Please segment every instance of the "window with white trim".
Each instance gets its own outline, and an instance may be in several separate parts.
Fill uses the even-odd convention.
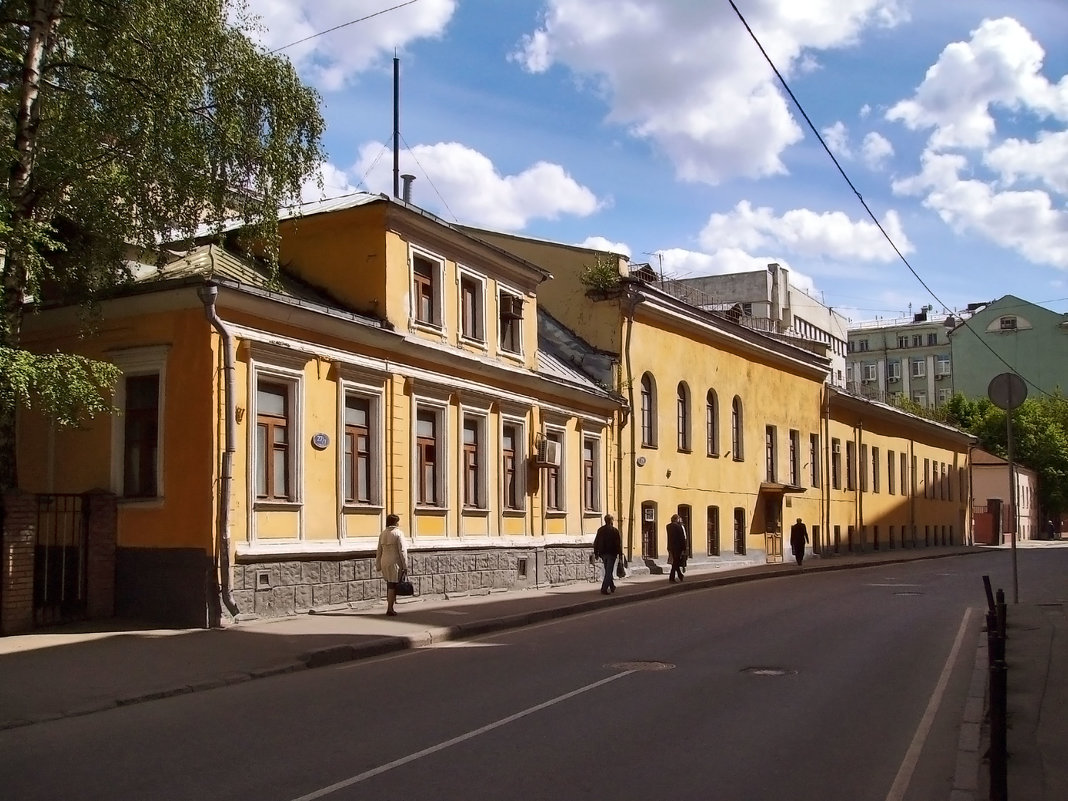
[[[444,507],[446,499],[445,464],[445,406],[420,402],[416,404],[415,449],[413,479],[416,505],[424,507]]]
[[[915,378],[926,377],[926,360],[922,358],[912,360],[911,365],[911,376]]]
[[[461,273],[460,282],[460,304],[461,338],[481,344],[485,344],[485,288],[483,280],[473,274]]]
[[[565,471],[567,462],[566,455],[564,430],[560,428],[552,428],[546,427],[545,436],[547,440],[558,443],[560,456],[560,464],[546,467],[545,481],[546,507],[549,511],[562,511],[566,510]]]
[[[655,381],[650,373],[644,373],[640,382],[641,439],[643,447],[657,447],[657,406]]]
[[[686,382],[679,382],[677,389],[677,450],[684,452],[690,452],[690,393]]]
[[[498,293],[499,325],[499,345],[502,351],[514,354],[522,354],[523,297],[516,293],[502,290]]]
[[[293,502],[297,500],[295,463],[296,459],[297,425],[296,382],[279,376],[259,374],[256,384],[256,424],[254,469],[255,473],[255,492],[257,500],[269,502]]]
[[[600,448],[600,438],[586,435],[583,439],[583,507],[585,511],[596,512],[601,509],[600,492],[601,469]]]
[[[344,439],[342,469],[343,499],[346,504],[370,504],[375,500],[374,491],[374,454],[372,433],[373,421],[372,407],[373,399],[365,396],[349,393],[345,396],[344,419]]]
[[[464,509],[487,509],[487,501],[485,488],[486,478],[485,460],[486,448],[486,417],[481,415],[465,414],[463,418],[462,439],[463,499]]]
[[[744,461],[743,409],[740,397],[734,396],[732,403],[732,419],[731,423],[732,439],[732,457],[734,461]]]
[[[416,323],[437,328],[442,327],[441,288],[443,280],[444,266],[442,261],[427,254],[413,249],[411,253],[412,287],[412,318]]]
[[[518,511],[525,508],[525,491],[523,466],[525,462],[525,427],[522,421],[506,419],[502,425],[501,442],[501,478],[502,506],[505,511]]]
[[[163,420],[166,379],[166,360],[169,346],[147,346],[108,351],[108,357],[124,374],[117,384],[113,403],[123,413],[112,417],[112,489],[123,498],[143,500],[159,498],[163,496]]]

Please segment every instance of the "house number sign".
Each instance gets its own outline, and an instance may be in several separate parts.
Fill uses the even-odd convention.
[[[329,436],[324,433],[316,433],[312,438],[311,442],[313,447],[318,450],[323,450],[328,447],[330,440]]]

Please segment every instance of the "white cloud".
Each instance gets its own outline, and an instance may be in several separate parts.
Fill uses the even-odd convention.
[[[983,161],[989,167],[997,171],[1005,184],[1012,184],[1022,179],[1040,181],[1055,192],[1068,195],[1068,131],[1051,132],[1043,131],[1038,134],[1036,141],[1009,139],[985,154]]]
[[[833,125],[826,128],[822,131],[823,138],[831,151],[840,158],[851,159],[853,155],[849,145],[849,139],[848,130],[842,121],[836,121]]]
[[[1034,263],[1052,265],[1068,270],[1068,213],[1062,205],[1054,205],[1049,194],[1040,190],[997,191],[993,186],[980,180],[961,178],[960,173],[968,167],[967,159],[958,154],[942,154],[929,150],[924,154],[921,174],[892,183],[894,191],[903,194],[924,196],[924,205],[936,211],[945,222],[959,233],[977,233],[1000,246],[1015,250]]]
[[[824,258],[837,261],[891,262],[898,257],[874,222],[853,221],[841,212],[816,212],[806,209],[793,209],[777,217],[769,207],[753,208],[748,201],[742,201],[728,214],[712,214],[700,235],[701,246],[710,251],[733,247],[749,251],[760,249],[776,250],[811,258]],[[897,213],[890,210],[881,224],[902,253],[911,252],[913,248],[902,228]]]
[[[972,32],[970,42],[953,42],[944,49],[937,63],[931,67],[912,98],[897,103],[886,114],[887,119],[901,121],[912,130],[933,129],[929,145],[934,148],[961,147],[985,147],[994,135],[996,126],[990,109],[997,107],[1012,110],[1027,109],[1041,117],[1068,118],[1068,77],[1062,78],[1058,84],[1051,84],[1041,73],[1045,53],[1040,45],[1020,23],[1010,17],[994,20],[985,20]]]
[[[456,8],[456,0],[422,0],[385,13],[370,16],[376,9],[368,10],[363,3],[359,7],[350,0],[248,0],[249,9],[262,23],[261,42],[268,49],[280,48],[323,31],[331,31],[283,51],[310,81],[325,91],[340,90],[355,74],[373,67],[414,40],[442,35]],[[329,30],[361,18],[368,18],[334,31]]]
[[[319,172],[309,177],[302,186],[301,198],[302,202],[311,202],[346,195],[358,191],[358,188],[351,183],[347,174],[344,170],[329,162],[324,162],[320,167]]]
[[[604,237],[598,236],[591,236],[580,242],[575,244],[579,247],[593,249],[623,255],[630,259],[632,251],[628,244],[621,242],[614,242]]]
[[[412,202],[449,220],[509,231],[523,229],[533,218],[556,219],[563,215],[587,216],[598,210],[600,203],[592,191],[578,183],[559,165],[540,161],[515,175],[501,175],[486,155],[458,143],[439,143],[432,145],[419,145],[402,153],[400,159],[401,172],[417,176],[412,189]],[[358,160],[350,172],[363,176],[370,191],[383,192],[392,191],[392,160],[380,157],[386,146],[378,142],[369,142],[360,147]]]
[[[513,57],[535,74],[560,64],[582,78],[592,79],[610,107],[608,119],[628,127],[632,134],[655,143],[673,161],[679,179],[695,182],[718,183],[736,176],[758,177],[786,172],[779,155],[802,136],[767,64],[728,5],[701,0],[667,3],[655,0],[549,0],[542,26],[524,38]],[[782,73],[788,75],[813,66],[813,51],[852,46],[868,27],[897,25],[904,17],[903,4],[895,0],[839,0],[831,2],[749,4],[747,19]]]
[[[861,152],[864,163],[871,169],[876,170],[881,169],[889,158],[895,153],[892,145],[887,139],[877,132],[869,132],[865,137],[862,144]]]

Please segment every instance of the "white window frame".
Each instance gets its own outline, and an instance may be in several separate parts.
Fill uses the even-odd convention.
[[[942,405],[948,402],[952,397],[952,388],[943,388],[941,387],[937,389],[938,405]]]
[[[922,378],[926,377],[926,359],[923,358],[911,360],[910,371],[911,378]]]
[[[899,360],[887,361],[887,375],[888,381],[899,381],[901,378],[901,364]]]
[[[337,438],[337,455],[338,497],[340,505],[346,510],[382,508],[385,482],[384,476],[385,448],[384,418],[382,413],[384,392],[380,385],[364,384],[356,381],[343,379],[339,384],[339,406]],[[345,420],[346,402],[350,396],[361,398],[368,401],[370,456],[369,485],[370,500],[366,502],[352,501],[346,499],[345,474],[345,449],[344,445],[346,424]]]
[[[544,488],[545,496],[545,507],[547,515],[556,516],[567,514],[567,494],[568,484],[567,467],[568,463],[567,454],[567,430],[564,425],[550,424],[546,423],[544,427],[544,437],[549,438],[557,437],[560,447],[560,465],[556,468],[558,488],[557,496],[558,506],[554,508],[548,506],[548,487]],[[546,485],[548,482],[548,476],[546,476]]]
[[[167,382],[166,378],[169,344],[117,349],[106,352],[107,358],[122,371],[122,380],[118,381],[113,399],[114,407],[123,411],[126,407],[125,378],[158,373],[159,387],[157,412],[156,495],[150,496],[125,498],[124,494],[125,482],[125,419],[122,414],[112,415],[110,480],[112,490],[123,504],[161,504],[164,498],[165,403]]]
[[[445,274],[445,258],[423,248],[410,244],[408,257],[409,267],[408,288],[410,307],[410,320],[412,328],[419,328],[440,333],[444,328],[443,289]],[[432,283],[432,289],[433,321],[428,321],[419,320],[417,315],[418,309],[418,298],[414,290],[414,278],[416,261],[417,257],[430,262],[435,266],[436,274]]]
[[[271,509],[301,509],[303,505],[304,444],[304,375],[301,371],[271,363],[260,363],[253,361],[248,402],[248,452],[250,456],[247,469],[248,481],[249,508],[256,510]],[[286,387],[289,412],[287,427],[291,429],[288,453],[288,466],[291,483],[289,500],[261,499],[257,498],[256,477],[259,454],[256,449],[258,408],[258,388],[261,381],[280,384]]]
[[[872,362],[862,364],[863,374],[863,381],[869,383],[877,381],[877,363]]]
[[[516,333],[517,345],[515,350],[506,349],[503,342],[504,328],[501,317],[503,306],[503,298],[507,296],[516,299],[525,306],[526,300],[524,295],[521,291],[502,284],[497,287],[497,348],[499,353],[507,357],[516,358],[521,358],[524,353],[525,345],[523,319],[510,321]]]
[[[928,405],[926,389],[914,390],[912,396],[912,400],[919,405],[926,408]]]
[[[448,508],[450,500],[449,467],[449,452],[447,445],[451,440],[449,428],[450,413],[448,401],[426,396],[416,396],[412,398],[411,421],[411,495],[413,506],[418,510],[442,511]],[[437,503],[423,503],[419,499],[420,463],[419,458],[417,424],[419,412],[423,410],[431,411],[435,417],[435,452],[437,456],[434,471],[435,483],[438,489]]]
[[[951,356],[943,354],[936,357],[936,375],[947,376],[951,374]]]
[[[485,349],[487,340],[486,293],[486,278],[462,267],[458,269],[457,289],[458,333],[461,341]],[[476,282],[478,289],[476,296],[477,336],[469,336],[465,334],[463,329],[464,303],[463,285],[465,280]]]
[[[466,512],[486,511],[490,508],[488,486],[488,461],[489,456],[488,437],[489,429],[488,410],[464,406],[460,411],[460,430],[458,439],[459,451],[458,449],[461,480],[459,485],[460,493],[459,504],[461,509]],[[465,451],[464,432],[469,419],[476,423],[477,446],[476,451],[478,470],[476,478],[477,484],[476,491],[479,497],[479,504],[469,504],[466,497],[466,463],[463,455]]]
[[[584,431],[582,435],[582,446],[579,457],[582,465],[582,496],[583,512],[588,513],[598,513],[603,509],[602,484],[602,439],[600,434]],[[593,482],[594,490],[590,505],[586,506],[585,487],[585,452],[587,443],[592,443],[593,465]]]
[[[503,444],[503,436],[504,428],[510,426],[516,428],[515,455],[516,507],[512,508],[507,506],[505,493],[505,472],[503,458],[503,446],[501,450],[501,458],[499,466],[499,496],[500,508],[504,514],[514,514],[525,513],[527,506],[526,500],[527,490],[527,465],[528,461],[527,446],[527,424],[524,418],[507,415],[502,415],[499,426],[498,437],[498,442]]]

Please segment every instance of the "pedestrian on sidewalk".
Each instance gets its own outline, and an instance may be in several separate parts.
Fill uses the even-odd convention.
[[[667,526],[667,546],[671,568],[669,575],[669,581],[673,583],[677,580],[682,582],[688,550],[686,532],[682,525],[679,515],[674,514]]]
[[[399,526],[400,518],[395,514],[388,514],[386,520],[386,526],[380,535],[376,555],[376,568],[383,576],[386,582],[386,594],[387,608],[386,615],[394,617],[397,613],[394,607],[397,595],[397,584],[408,571],[407,548],[404,534]]]
[[[790,541],[794,556],[798,567],[802,567],[802,563],[804,558],[806,545],[808,542],[808,533],[807,528],[800,516],[791,528]]]
[[[615,591],[614,570],[616,560],[623,558],[621,534],[618,528],[614,526],[612,514],[605,514],[604,523],[597,531],[593,544],[593,551],[595,559],[600,559],[604,567],[604,576],[601,588],[601,594],[608,594]]]

